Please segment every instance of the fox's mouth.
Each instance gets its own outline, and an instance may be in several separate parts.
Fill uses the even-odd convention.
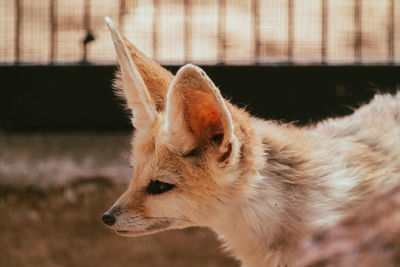
[[[143,229],[130,231],[132,230],[119,229],[115,229],[115,232],[120,235],[130,237],[138,236],[142,235],[146,235],[158,232],[164,230],[170,226],[171,222],[172,221],[166,220],[161,220],[150,224]]]
[[[122,234],[126,234],[133,233],[133,232],[125,230],[116,230],[117,233]]]
[[[145,234],[145,232],[143,231],[138,231],[134,232],[136,231],[119,230],[115,230],[115,232],[119,235],[127,237],[133,237]]]
[[[116,233],[121,236],[128,237],[136,237],[141,236],[148,235],[162,231],[168,229],[162,228],[158,228],[160,229],[148,230],[131,231],[125,230],[115,230]]]
[[[144,235],[145,235],[149,234],[145,232],[138,232],[122,230],[115,230],[115,233],[118,235],[125,237],[136,237]]]

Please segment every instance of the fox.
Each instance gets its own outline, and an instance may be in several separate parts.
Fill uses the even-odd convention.
[[[191,227],[208,227],[215,232],[228,251],[246,267],[273,266],[293,266],[296,262],[303,240],[323,228],[336,223],[353,209],[378,192],[389,190],[400,183],[400,94],[379,94],[368,104],[361,107],[352,114],[341,118],[331,118],[312,125],[302,126],[258,118],[251,115],[244,109],[236,106],[223,97],[219,89],[201,68],[192,64],[183,65],[175,75],[141,52],[119,30],[107,16],[106,23],[110,31],[120,68],[116,76],[115,90],[125,101],[134,129],[132,144],[131,164],[133,168],[130,182],[126,190],[102,217],[105,225],[120,235],[130,237],[153,234],[161,231]]]

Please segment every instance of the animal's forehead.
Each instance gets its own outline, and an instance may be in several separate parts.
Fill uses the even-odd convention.
[[[171,168],[179,164],[182,160],[179,154],[169,149],[169,147],[164,142],[163,138],[160,138],[159,132],[153,129],[147,132],[141,132],[135,133],[132,143],[133,149],[133,164],[139,164],[150,165],[161,168],[163,166]]]
[[[170,152],[163,144],[149,142],[137,144],[133,158],[133,180],[136,185],[146,185],[149,180],[153,180],[155,179],[174,184],[185,180],[182,178],[186,176],[183,174],[187,168],[184,163],[177,154]],[[147,152],[143,152],[143,148],[147,149]]]

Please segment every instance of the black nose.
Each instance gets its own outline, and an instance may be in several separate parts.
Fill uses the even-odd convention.
[[[104,213],[104,214],[102,218],[103,221],[106,225],[111,226],[115,223],[116,220],[114,216],[108,212]]]

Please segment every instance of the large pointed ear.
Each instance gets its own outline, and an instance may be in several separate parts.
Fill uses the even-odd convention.
[[[192,149],[199,145],[213,143],[219,147],[219,152],[221,152],[220,161],[225,161],[229,159],[233,162],[237,151],[237,140],[234,134],[234,127],[231,115],[219,90],[202,69],[189,63],[180,69],[170,87],[167,97],[166,120],[166,129],[169,143],[182,153],[188,152]]]
[[[113,23],[110,18],[106,17],[105,20],[110,31],[114,45],[119,61],[121,69],[121,76],[122,80],[117,80],[116,86],[120,89],[129,109],[133,112],[133,123],[135,128],[141,128],[146,125],[150,125],[155,118],[156,113],[164,110],[168,88],[173,79],[173,75],[167,70],[163,68],[157,63],[147,57],[132,44],[121,34]]]

